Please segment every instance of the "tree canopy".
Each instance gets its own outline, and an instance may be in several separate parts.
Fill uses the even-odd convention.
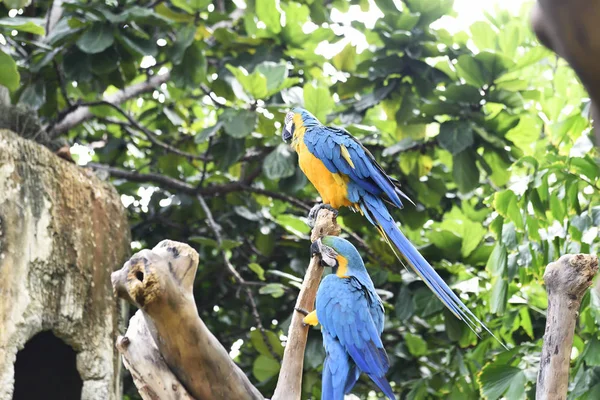
[[[418,278],[404,269],[378,233],[362,216],[343,208],[338,220],[361,253],[385,305],[387,318],[383,339],[392,363],[388,377],[407,399],[533,398],[547,303],[542,277],[546,265],[566,253],[597,253],[600,218],[600,171],[589,135],[589,99],[570,68],[537,42],[527,23],[527,4],[518,16],[499,9],[459,33],[450,33],[439,23],[453,15],[453,0],[338,0],[321,2],[310,0],[147,0],[64,1],[50,13],[51,2],[0,0],[0,84],[9,89],[12,102],[36,111],[47,134],[69,140],[74,159],[113,181],[129,214],[135,251],[167,238],[192,244],[201,254],[195,294],[200,316],[266,397],[273,394],[289,320],[309,256],[307,213],[318,197],[298,167],[295,154],[280,138],[283,119],[290,107],[301,105],[327,124],[343,127],[359,138],[416,204],[394,213],[403,230],[463,300],[510,348],[507,352],[488,335],[477,336],[451,314]],[[571,396],[575,399],[600,397],[599,297],[590,291],[584,299],[574,342]],[[312,329],[305,357],[304,397],[320,398],[320,372],[324,356],[319,331]],[[363,398],[374,398],[373,386],[364,376],[353,392]],[[132,386],[127,396],[137,398]]]

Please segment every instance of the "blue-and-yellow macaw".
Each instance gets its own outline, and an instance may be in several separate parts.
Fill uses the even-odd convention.
[[[308,314],[303,320],[305,324],[314,325],[321,324],[322,328],[323,343],[326,353],[322,379],[322,400],[343,400],[345,394],[349,393],[358,380],[361,372],[366,373],[388,398],[395,400],[396,398],[385,375],[389,368],[389,360],[380,338],[384,325],[384,310],[382,302],[366,269],[358,251],[348,240],[333,236],[327,236],[314,242],[311,246],[311,253],[321,255],[321,265],[333,267],[333,273],[323,279],[318,289],[316,300],[316,310]]]
[[[362,213],[380,232],[397,255],[395,248],[401,253],[411,267],[454,315],[465,322],[475,333],[477,323],[495,337],[483,323],[468,309],[400,230],[386,207],[385,202],[396,208],[403,208],[401,197],[411,201],[399,188],[399,182],[387,175],[369,151],[355,138],[348,132],[342,129],[324,126],[309,112],[301,108],[295,108],[286,114],[282,136],[284,141],[290,143],[298,154],[300,168],[318,191],[324,204],[337,209],[344,205]]]

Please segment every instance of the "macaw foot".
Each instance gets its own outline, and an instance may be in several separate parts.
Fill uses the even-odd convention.
[[[333,212],[336,218],[338,214],[338,210],[337,210],[330,205],[328,204],[321,203],[314,206],[310,211],[308,215],[308,224],[311,229],[314,228],[318,214],[321,209],[327,209]]]
[[[295,307],[295,310],[306,316],[302,319],[303,326],[316,326],[318,323],[318,319],[316,314],[316,310],[309,312],[303,308]]]

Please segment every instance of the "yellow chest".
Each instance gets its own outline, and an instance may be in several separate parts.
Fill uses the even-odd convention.
[[[346,176],[338,173],[331,173],[322,162],[311,153],[305,145],[302,137],[299,137],[295,145],[295,148],[299,158],[299,166],[309,180],[316,188],[325,204],[329,204],[336,209],[342,206],[351,206],[351,202],[347,199],[347,183],[350,179]]]

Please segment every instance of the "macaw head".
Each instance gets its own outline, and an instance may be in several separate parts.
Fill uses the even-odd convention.
[[[295,132],[299,129],[303,127],[308,128],[320,125],[320,123],[316,117],[315,117],[309,112],[302,108],[296,107],[287,113],[284,121],[284,125],[282,135],[283,140],[287,143],[291,142],[294,137]]]
[[[332,267],[334,272],[340,277],[344,277],[360,275],[364,275],[366,271],[363,261],[357,249],[348,240],[335,236],[326,236],[312,243],[311,248],[311,256],[317,254],[321,255],[321,265],[325,267]]]

